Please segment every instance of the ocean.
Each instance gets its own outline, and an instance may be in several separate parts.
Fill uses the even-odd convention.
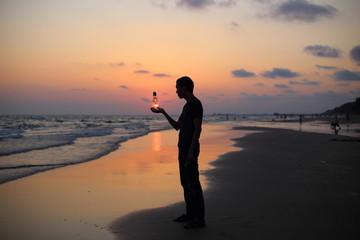
[[[0,116],[0,184],[41,172],[64,166],[90,161],[98,158],[118,149],[121,143],[133,138],[143,136],[151,132],[170,129],[170,125],[164,117],[160,115],[136,116],[121,116],[61,115],[47,116],[14,115],[10,116]],[[224,124],[234,126],[250,126],[283,128],[304,131],[331,133],[328,122],[318,121],[305,122],[300,126],[295,117],[286,121],[279,121],[271,115],[209,115],[204,117],[204,123],[211,124]],[[359,137],[359,124],[345,126],[339,134]]]

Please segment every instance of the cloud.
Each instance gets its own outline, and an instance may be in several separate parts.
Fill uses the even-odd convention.
[[[140,100],[141,100],[148,103],[153,101],[147,98],[140,98]]]
[[[333,78],[337,81],[360,81],[360,72],[355,72],[347,70],[343,70],[341,71],[336,72],[333,74]]]
[[[356,46],[353,48],[352,49],[350,52],[351,59],[356,62],[357,62],[358,66],[360,63],[360,45],[359,45],[357,46]]]
[[[125,65],[125,63],[123,62],[120,62],[116,63],[110,63],[109,65],[112,67],[121,67]]]
[[[285,90],[284,89],[284,93],[294,94],[299,92],[298,91],[289,89]]]
[[[231,27],[234,28],[239,28],[240,26],[240,24],[234,21],[231,22]]]
[[[329,5],[320,5],[309,2],[306,0],[288,0],[277,5],[270,15],[271,17],[291,22],[295,21],[302,22],[314,22],[324,18],[332,19],[337,13],[337,9]]]
[[[159,74],[153,74],[154,77],[172,77],[170,75],[161,73],[157,73]]]
[[[335,99],[340,101],[343,103],[349,101],[345,99],[349,99],[351,97],[347,94],[338,92],[331,91],[327,91],[325,92],[316,92],[312,94],[312,97],[318,100],[319,101],[330,101]],[[344,99],[345,100],[340,100],[340,99]]]
[[[284,84],[274,84],[274,87],[282,89],[289,88],[288,85]]]
[[[124,89],[128,89],[128,86],[124,85],[121,85],[120,88]]]
[[[216,100],[219,98],[216,96],[204,96],[204,98],[212,100]]]
[[[260,87],[265,86],[263,83],[258,83],[254,85]]]
[[[231,7],[235,5],[236,5],[236,0],[177,0],[177,7],[185,7],[189,9],[203,9],[211,6],[226,7]],[[167,8],[167,5],[163,3],[155,3],[157,4],[153,4],[162,8]]]
[[[329,47],[330,46],[316,45],[308,45],[310,46],[306,46],[303,51],[314,56],[320,57],[333,58],[338,58],[342,57],[341,51],[335,48]]]
[[[351,85],[348,83],[338,83],[340,84],[336,84],[336,86],[341,87],[346,87]]]
[[[241,78],[253,77],[256,76],[255,73],[246,71],[247,70],[241,69],[239,70],[234,70],[231,72],[234,77]]]
[[[163,9],[167,9],[168,7],[168,5],[167,5],[165,0],[151,0],[152,4],[157,7],[159,7]]]
[[[230,7],[236,5],[236,0],[224,0],[219,2],[218,1],[218,6],[223,7]]]
[[[192,9],[200,9],[205,8],[214,4],[215,2],[212,0],[179,0],[177,3],[178,6],[181,7],[186,7]]]
[[[260,74],[264,77],[269,78],[278,78],[276,77],[285,78],[292,78],[296,77],[301,76],[301,74],[294,72],[291,71],[291,70],[283,68],[273,68],[273,70],[271,71],[266,71]]]
[[[312,85],[310,86],[320,85],[320,82],[316,81],[312,81],[307,79],[303,79],[302,81],[289,81],[289,84],[292,85]]]
[[[138,70],[133,73],[140,74],[145,74],[150,73],[150,71],[144,70]]]
[[[335,66],[318,65],[316,65],[314,66],[321,69],[332,70],[336,70],[339,68]]]

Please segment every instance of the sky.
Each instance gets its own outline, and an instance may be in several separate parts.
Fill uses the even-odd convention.
[[[360,97],[360,0],[135,0],[0,0],[0,114],[151,114],[149,109],[153,91],[157,91],[159,103],[169,114],[180,114],[185,101],[177,98],[175,84],[177,79],[183,76],[190,76],[195,84],[194,94],[202,101],[205,114],[222,113],[244,114],[301,113],[320,113]]]

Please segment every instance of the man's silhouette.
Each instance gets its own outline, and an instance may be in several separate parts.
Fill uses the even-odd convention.
[[[187,213],[173,220],[177,222],[190,222],[183,227],[188,228],[196,228],[205,226],[204,213],[204,202],[202,189],[199,179],[198,162],[198,158],[200,151],[200,145],[199,140],[202,128],[201,129],[203,113],[202,103],[193,94],[194,83],[188,76],[179,78],[176,82],[176,93],[180,99],[184,98],[187,102],[184,106],[180,117],[177,121],[170,117],[163,108],[151,108],[152,112],[161,113],[164,115],[175,130],[180,130],[179,134],[178,149],[179,150],[178,155],[180,174],[181,184],[183,188],[186,207],[186,212]]]

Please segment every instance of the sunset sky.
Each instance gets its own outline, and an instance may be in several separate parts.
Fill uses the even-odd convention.
[[[184,101],[177,98],[175,84],[177,78],[186,75],[195,81],[195,95],[203,102],[205,114],[220,113],[319,113],[360,97],[360,0],[354,0],[60,0],[0,0],[0,114],[151,114],[149,110],[152,92],[156,90],[161,105],[171,114],[180,114]]]

